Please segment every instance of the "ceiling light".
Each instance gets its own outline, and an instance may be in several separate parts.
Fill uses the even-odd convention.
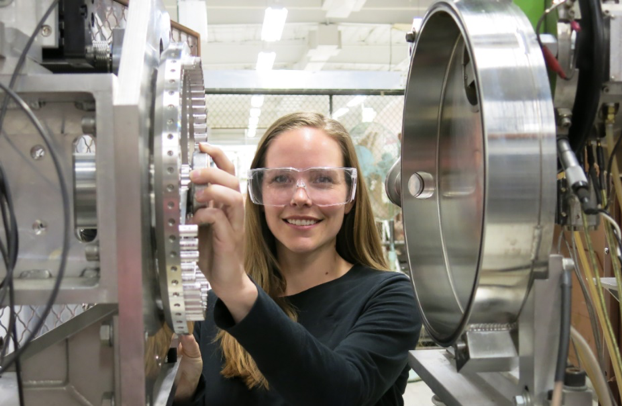
[[[257,108],[251,108],[250,111],[250,117],[259,117],[261,114],[261,109]]]
[[[264,102],[264,95],[255,95],[251,97],[251,106],[257,108],[263,107],[262,106]]]
[[[363,103],[367,96],[361,95],[359,95],[350,100],[347,104],[347,107],[354,107],[359,105]]]
[[[255,137],[256,135],[256,127],[251,127],[246,130],[246,137],[251,138]]]
[[[342,116],[348,113],[350,109],[346,108],[340,108],[340,109],[333,113],[332,118],[337,119]]]
[[[268,71],[272,69],[276,56],[276,52],[259,52],[256,67],[256,71]]]
[[[268,7],[265,11],[264,20],[262,30],[261,39],[264,41],[269,42],[280,41],[288,12],[286,8],[276,8]]]
[[[248,127],[251,128],[257,128],[259,119],[259,117],[255,117],[251,116],[252,117],[249,117]]]

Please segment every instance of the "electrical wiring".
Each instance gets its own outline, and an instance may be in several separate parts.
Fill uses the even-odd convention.
[[[572,251],[564,236],[564,239],[568,249],[575,264],[574,271],[582,291],[586,304],[587,308],[593,335],[596,346],[598,357],[601,365],[604,369],[604,352],[601,344],[603,340],[598,327],[598,321],[594,306],[593,300],[588,291],[585,280],[582,275],[580,270],[581,268],[581,263],[579,259],[574,238],[572,238]]]
[[[612,264],[612,267],[616,281],[618,292],[622,292],[622,276],[620,266],[620,262],[618,256],[618,245],[613,233],[612,229],[612,225],[616,227],[618,234],[620,229],[616,222],[607,214],[601,212],[601,217],[608,221],[605,226],[605,232],[607,243],[609,247],[609,251]],[[621,316],[622,314],[622,301],[618,300],[619,307]]]
[[[15,291],[12,278],[9,283],[10,284],[9,293],[10,300],[9,301],[11,309],[10,316],[10,324],[12,328],[12,337],[14,345],[14,351],[18,351],[20,347],[19,345],[19,341],[17,336],[16,319],[17,318],[15,310]],[[20,406],[24,406],[24,395],[21,368],[21,361],[18,357],[15,361],[16,372],[18,391],[18,397]]]
[[[605,126],[605,138],[609,152],[609,158],[607,166],[607,176],[612,176],[615,193],[615,195],[620,203],[622,204],[622,183],[620,179],[620,174],[617,162],[614,159],[622,139],[622,134],[614,144],[613,128],[614,124],[613,118],[615,113],[615,108],[610,106],[608,109],[608,117]],[[610,189],[609,182],[607,182],[607,196],[611,199],[614,193],[610,193]],[[607,209],[610,203],[609,199],[604,209]]]
[[[571,338],[576,349],[582,364],[595,389],[599,401],[602,406],[613,406],[612,398],[609,392],[607,382],[597,361],[588,343],[587,342],[574,327],[571,327]]]
[[[9,84],[9,88],[13,89],[26,59],[28,53],[31,47],[38,35],[45,22],[58,4],[60,0],[54,0],[50,5],[39,21],[21,53],[15,68],[12,74]],[[3,101],[2,108],[0,111],[0,129],[2,129],[9,102],[9,98],[5,97]],[[0,137],[2,137],[2,133],[0,133]]]
[[[569,80],[569,79],[561,66],[555,57],[549,49],[545,46],[543,44],[540,37],[541,27],[543,22],[547,15],[559,7],[567,2],[567,0],[562,0],[552,5],[547,9],[546,9],[540,17],[537,23],[536,28],[536,37],[539,45],[542,50],[545,61],[548,67],[560,76],[563,80]]]
[[[51,140],[30,108],[11,90],[14,86],[25,62],[28,53],[43,25],[60,1],[54,0],[41,18],[21,53],[10,81],[8,89],[5,85],[0,84],[6,94],[0,112],[0,138],[2,134],[2,130],[10,98],[14,100],[24,111],[41,135],[51,154],[59,179],[63,202],[64,218],[64,234],[61,261],[57,278],[48,302],[44,308],[43,314],[21,347],[17,337],[15,305],[15,295],[13,281],[14,271],[19,249],[17,223],[13,209],[10,188],[2,166],[0,164],[0,191],[6,201],[7,209],[5,210],[4,202],[0,202],[2,206],[2,217],[6,236],[7,248],[2,251],[6,266],[6,275],[1,284],[0,305],[4,302],[7,288],[9,292],[10,319],[9,330],[0,355],[0,377],[13,363],[15,366],[20,406],[24,404],[24,399],[20,357],[23,352],[30,344],[41,328],[56,298],[64,272],[69,246],[69,197],[57,154],[53,147]],[[6,361],[4,355],[8,346],[9,337],[13,337],[14,349]]]
[[[570,272],[564,269],[560,279],[561,301],[560,332],[557,362],[555,372],[555,381],[551,405],[556,406],[561,406],[563,393],[564,379],[567,364],[567,360],[569,348],[571,321],[571,288],[572,284]]]
[[[605,342],[611,358],[618,389],[622,392],[622,362],[620,358],[620,354],[606,308],[600,277],[596,264],[595,255],[593,250],[589,233],[585,232],[585,237],[589,249],[591,266],[587,259],[581,238],[579,232],[575,231],[573,235],[578,249],[578,253],[581,260],[587,281],[587,285],[592,296],[599,300],[594,300],[594,304],[599,321],[603,330]],[[588,230],[586,215],[582,214],[584,229]],[[596,285],[593,283],[596,279]]]
[[[15,361],[28,347],[43,325],[57,297],[64,274],[69,247],[70,233],[70,206],[68,190],[58,155],[50,136],[30,108],[19,95],[5,85],[0,82],[0,88],[24,111],[43,139],[51,156],[58,176],[63,208],[63,237],[60,264],[52,292],[48,300],[40,317],[29,335],[20,348],[7,356],[6,359],[0,367],[0,374],[12,365]]]

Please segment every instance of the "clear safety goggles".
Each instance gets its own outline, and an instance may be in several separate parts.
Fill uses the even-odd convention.
[[[248,175],[248,190],[251,201],[256,204],[267,206],[279,206],[283,207],[291,203],[299,189],[303,188],[307,196],[315,205],[323,207],[330,206],[344,205],[353,201],[356,191],[357,172],[355,168],[337,167],[313,167],[305,169],[288,168],[261,168],[249,170]]]

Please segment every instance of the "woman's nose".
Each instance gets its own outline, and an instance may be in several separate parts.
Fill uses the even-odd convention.
[[[296,205],[309,205],[312,203],[311,200],[308,195],[306,187],[304,184],[300,185],[301,184],[297,185],[292,198],[292,203]]]

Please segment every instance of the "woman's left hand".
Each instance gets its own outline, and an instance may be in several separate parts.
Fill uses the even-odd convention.
[[[202,192],[195,196],[197,201],[208,204],[208,207],[200,209],[194,214],[194,222],[200,225],[199,236],[199,267],[205,275],[217,296],[224,301],[236,321],[241,320],[249,311],[257,296],[257,289],[245,272],[243,263],[244,253],[244,199],[240,189],[234,166],[221,149],[202,142],[199,149],[210,155],[217,167],[205,168],[191,172],[191,181],[198,185],[208,185]]]

